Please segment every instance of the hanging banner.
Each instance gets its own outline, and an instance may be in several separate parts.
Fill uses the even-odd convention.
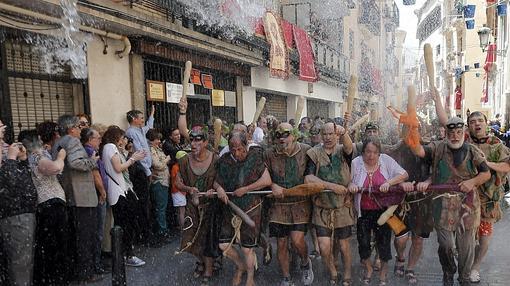
[[[225,106],[230,107],[235,107],[237,106],[236,101],[236,93],[232,91],[225,91],[225,95],[224,93],[225,99]]]
[[[311,45],[310,40],[306,31],[294,25],[292,26],[293,30],[294,36],[300,59],[299,75],[299,79],[304,81],[313,82],[317,81],[317,75],[315,67],[314,55],[312,49]]]
[[[457,86],[455,90],[455,104],[454,108],[457,110],[460,110],[462,107],[462,91],[460,86]]]
[[[225,106],[225,97],[224,90],[219,90],[213,89],[212,92],[211,96],[212,98],[212,106]]]
[[[293,27],[294,25],[283,19],[281,20],[281,24],[285,41],[286,44],[288,49],[292,49],[294,48],[294,44]]]
[[[156,81],[146,80],[146,87],[147,91],[146,92],[148,101],[165,101],[165,83],[163,82]]]
[[[266,38],[271,47],[270,50],[270,61],[269,65],[271,74],[271,76],[280,78],[287,79],[289,75],[289,57],[287,47],[283,35],[281,28],[280,21],[279,17],[272,13],[273,12],[267,11],[264,17],[264,29],[266,34]]]
[[[206,74],[202,74],[201,77],[203,87],[209,89],[213,89],[213,79],[212,75]]]
[[[191,83],[193,84],[200,85],[198,86],[202,85],[201,80],[201,74],[199,70],[197,69],[192,69],[190,76]]]

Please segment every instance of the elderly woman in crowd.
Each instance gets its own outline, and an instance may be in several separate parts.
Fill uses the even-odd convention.
[[[166,218],[166,214],[168,202],[169,184],[169,178],[170,174],[168,165],[172,157],[166,155],[161,148],[161,142],[162,134],[155,129],[151,129],[147,132],[146,136],[149,142],[152,159],[152,164],[151,169],[152,175],[152,179],[150,187],[151,194],[153,201],[155,215],[157,226],[157,232],[158,237],[163,238],[168,235],[168,230]]]
[[[101,141],[101,136],[98,131],[92,128],[83,128],[80,133],[81,141],[89,157],[94,158],[98,158],[97,161],[98,168],[92,171],[99,202],[97,208],[98,223],[97,226],[97,246],[95,260],[95,269],[97,274],[102,274],[106,272],[101,263],[101,247],[104,234],[104,228],[106,213],[106,195],[108,180],[103,163],[98,154]]]
[[[66,156],[66,152],[63,148],[58,152],[56,160],[53,161],[49,152],[45,150],[38,134],[37,130],[31,130],[26,132],[22,142],[27,149],[29,164],[32,171],[32,179],[37,191],[37,202],[36,225],[35,241],[36,245],[34,272],[34,283],[37,285],[62,285],[66,283],[67,253],[67,222],[66,200],[65,193],[56,176],[61,173],[64,167],[64,161]],[[54,133],[54,129],[48,128],[38,128],[48,133],[40,133],[41,137],[50,138]],[[52,124],[44,123],[46,125]]]
[[[387,285],[387,263],[391,258],[391,231],[387,224],[380,226],[376,222],[385,209],[371,192],[377,190],[388,193],[390,186],[399,184],[405,181],[408,177],[407,172],[394,160],[386,154],[381,154],[381,142],[375,137],[368,137],[363,141],[362,150],[362,155],[355,158],[352,162],[351,172],[352,176],[352,181],[349,186],[350,191],[356,193],[355,202],[358,215],[357,228],[357,234],[359,254],[366,271],[363,278],[363,285],[369,285],[372,277],[373,271],[370,258],[371,250],[370,242],[371,244],[372,231],[375,235],[376,246],[380,258],[382,262],[379,275],[380,281],[379,286]]]
[[[127,257],[126,265],[131,266],[143,266],[145,262],[133,254],[133,249],[134,237],[136,230],[134,226],[135,220],[132,210],[136,208],[136,195],[133,190],[133,186],[129,178],[128,168],[136,162],[145,157],[144,151],[135,152],[127,161],[123,153],[118,150],[123,149],[128,142],[124,131],[116,126],[110,126],[103,136],[102,145],[102,159],[105,166],[105,171],[108,177],[108,202],[112,207],[114,218],[114,224],[120,226],[124,231],[123,240],[124,252]]]

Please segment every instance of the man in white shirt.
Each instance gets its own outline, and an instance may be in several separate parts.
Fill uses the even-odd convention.
[[[263,141],[265,136],[265,132],[267,132],[267,121],[265,117],[261,116],[258,120],[257,122],[257,126],[254,131],[253,136],[253,142],[257,144],[261,144]]]

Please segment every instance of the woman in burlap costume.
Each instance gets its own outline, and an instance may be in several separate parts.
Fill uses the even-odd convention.
[[[212,276],[213,258],[220,255],[218,245],[221,222],[220,207],[219,201],[215,198],[209,198],[199,194],[212,191],[214,182],[216,175],[216,163],[218,159],[217,155],[207,149],[208,144],[207,133],[202,127],[195,127],[191,131],[189,136],[192,148],[192,152],[187,156],[182,158],[179,162],[179,171],[176,184],[177,188],[187,193],[187,199],[188,203],[185,210],[185,218],[182,232],[181,247],[181,252],[184,251],[191,253],[199,259],[195,272],[195,276],[202,276],[202,281],[201,285],[208,285],[210,277]]]
[[[331,284],[337,283],[338,277],[336,263],[338,254],[332,249],[339,249],[342,253],[344,272],[342,285],[347,286],[351,285],[351,268],[352,260],[349,239],[352,235],[352,227],[355,222],[355,216],[353,210],[353,195],[347,189],[350,179],[349,166],[352,158],[353,148],[352,141],[341,126],[337,126],[332,122],[327,122],[321,129],[321,133],[323,144],[315,146],[307,151],[309,158],[305,179],[305,183],[322,183],[334,192],[321,193],[316,195],[312,198],[313,206],[312,222],[315,227],[323,260],[330,273]],[[338,132],[343,145],[338,144]],[[340,248],[333,247],[336,243]]]

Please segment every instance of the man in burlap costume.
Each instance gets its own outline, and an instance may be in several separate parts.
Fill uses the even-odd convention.
[[[435,145],[425,147],[421,145],[412,150],[415,154],[432,162],[432,176],[424,182],[418,183],[417,191],[425,191],[430,184],[452,184],[452,188],[457,188],[461,191],[442,194],[433,200],[432,212],[439,245],[438,253],[443,272],[443,285],[454,285],[454,276],[457,271],[454,252],[456,248],[458,254],[457,258],[459,275],[458,279],[461,285],[470,285],[469,277],[475,254],[475,234],[480,222],[480,200],[478,194],[481,185],[491,178],[486,159],[481,151],[472,144],[464,142],[464,123],[461,118],[454,117],[447,120],[447,139]]]
[[[478,232],[478,243],[475,253],[475,258],[471,272],[470,277],[471,282],[475,283],[480,282],[480,265],[488,250],[493,231],[493,224],[501,219],[502,215],[500,202],[504,195],[503,187],[506,180],[506,175],[510,170],[510,149],[505,146],[501,140],[487,132],[487,119],[483,113],[475,111],[468,116],[469,142],[478,147],[485,155],[487,159],[487,164],[491,171],[491,179],[484,184],[480,188],[479,196],[481,204],[481,220]]]
[[[196,126],[190,132],[189,137],[191,144],[191,153],[179,160],[179,172],[176,178],[176,188],[187,193],[187,203],[185,211],[185,218],[182,232],[181,247],[181,251],[189,252],[198,258],[197,267],[195,270],[195,277],[202,276],[202,280],[201,285],[208,285],[213,271],[213,259],[221,254],[218,247],[219,239],[219,234],[221,223],[221,210],[219,202],[216,198],[206,198],[203,194],[212,191],[216,175],[216,162],[218,159],[217,155],[207,149],[208,144],[207,133],[204,127]]]
[[[232,285],[241,285],[243,272],[247,272],[247,279],[245,285],[254,286],[254,270],[256,262],[256,258],[254,250],[257,245],[260,233],[260,226],[262,203],[261,195],[250,195],[251,191],[261,190],[271,185],[271,179],[264,162],[263,149],[257,146],[248,147],[248,141],[245,132],[234,131],[229,136],[229,152],[223,155],[218,161],[216,182],[215,186],[219,196],[225,203],[229,200],[243,210],[256,223],[254,228],[247,225],[226,206],[223,209],[223,220],[220,235],[220,248],[225,256],[235,263],[237,268],[234,276]],[[240,255],[233,243],[241,244],[241,248],[245,259],[241,259]],[[229,198],[225,195],[225,191],[233,192],[233,196]]]
[[[312,222],[316,230],[320,249],[325,265],[329,271],[332,285],[338,283],[338,275],[334,260],[338,259],[333,251],[333,245],[338,243],[342,256],[344,265],[343,286],[351,285],[351,272],[352,258],[349,240],[352,235],[352,228],[355,222],[355,217],[353,207],[353,196],[347,189],[350,179],[349,167],[352,159],[353,147],[352,141],[342,126],[337,126],[332,122],[327,122],[321,128],[322,144],[309,149],[307,153],[310,159],[307,166],[305,183],[322,183],[332,192],[316,194],[312,199],[313,205]],[[342,146],[338,142],[339,135],[341,140]]]
[[[400,205],[395,214],[406,224],[406,229],[395,235],[394,246],[397,253],[394,271],[395,275],[399,277],[406,277],[409,284],[417,284],[417,278],[414,269],[419,260],[422,253],[424,239],[429,238],[430,234],[433,229],[433,224],[431,214],[431,195],[418,192],[406,193],[405,202]],[[383,148],[383,152],[395,159],[399,165],[406,170],[409,175],[409,181],[401,184],[406,192],[414,190],[413,182],[422,182],[426,180],[430,177],[430,162],[416,156],[402,139],[397,144]],[[407,268],[405,266],[405,261],[407,244],[410,239],[411,243],[409,250]],[[401,138],[405,138],[407,134],[407,129],[404,125],[402,132]]]
[[[312,264],[308,256],[308,250],[304,238],[311,215],[311,200],[307,197],[283,197],[283,188],[290,188],[304,183],[304,177],[307,160],[306,153],[310,146],[297,142],[297,137],[298,131],[287,123],[279,124],[275,133],[274,147],[266,151],[265,158],[267,166],[273,183],[271,187],[275,199],[269,211],[269,228],[270,236],[277,238],[278,258],[282,273],[283,279],[280,285],[285,286],[292,285],[289,269],[289,262],[288,239],[291,238],[292,244],[296,249],[301,259],[302,281],[305,285],[310,285],[313,281],[313,275]]]

